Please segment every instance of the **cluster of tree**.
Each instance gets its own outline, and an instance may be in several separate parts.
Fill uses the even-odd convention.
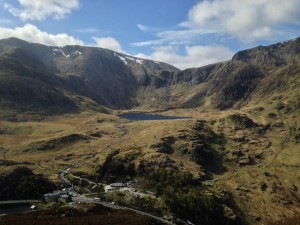
[[[161,197],[166,205],[170,210],[173,213],[183,219],[190,220],[197,224],[208,224],[212,225],[223,224],[240,224],[240,220],[233,220],[224,216],[224,207],[226,204],[233,205],[229,196],[218,196],[210,191],[197,180],[193,179],[193,175],[188,172],[176,170],[156,169],[145,176],[150,181],[156,192],[157,196]]]
[[[133,208],[161,216],[162,212],[163,209],[164,211],[166,207],[163,207],[166,205],[160,205],[161,203],[155,198],[147,196],[148,197],[137,197],[130,195],[125,194],[127,193],[121,192],[111,192],[113,193],[108,193],[102,196],[101,197],[102,200],[108,202],[113,202],[119,205],[127,206]]]
[[[147,174],[145,174],[145,178],[149,181],[150,181],[150,184],[153,188],[158,196],[162,195],[164,193],[164,189],[169,186],[174,187],[185,187],[193,184],[197,184],[199,182],[195,180],[194,181],[192,174],[188,172],[177,170],[157,169],[156,169]]]
[[[117,177],[122,180],[126,178],[127,177],[134,177],[136,174],[135,168],[135,164],[133,162],[132,164],[132,159],[127,157],[123,157],[119,156],[120,150],[115,150],[107,156],[105,161],[98,171],[99,176],[98,177],[99,180],[103,180],[109,182],[115,182],[115,180],[110,178],[115,177]]]
[[[51,192],[56,189],[56,185],[50,181],[42,175],[38,174],[34,174],[29,168],[23,167],[19,167],[21,168],[17,168],[9,173],[5,174],[0,177],[0,200],[23,199],[39,199],[46,193]]]

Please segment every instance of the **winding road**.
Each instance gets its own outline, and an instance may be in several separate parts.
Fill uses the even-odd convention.
[[[70,173],[71,169],[76,168],[82,165],[84,165],[85,162],[83,160],[82,162],[78,162],[78,163],[69,167],[68,168],[61,172],[60,177],[63,182],[72,187],[74,186],[66,177],[65,175],[68,174],[72,176],[72,177],[80,180],[84,180],[88,182],[89,183],[96,184],[96,183],[85,178],[82,178],[78,176],[76,176]],[[116,142],[111,144],[108,144],[103,148],[102,153],[106,152],[107,150],[120,143],[124,141],[126,136],[127,136],[128,132],[124,125],[118,125],[114,126],[121,132],[121,134]],[[88,158],[90,158],[96,155],[97,154],[95,154]],[[87,159],[86,157],[85,160]]]
[[[91,199],[93,198],[88,198],[84,195],[79,195],[76,197],[72,197],[72,201],[74,202],[81,203],[90,203],[99,204],[108,208],[120,210],[129,210],[137,213],[141,215],[144,215],[152,218],[165,224],[174,225],[176,225],[168,221],[161,218],[145,212],[134,209],[127,207],[116,205],[110,203],[104,202],[97,200]]]

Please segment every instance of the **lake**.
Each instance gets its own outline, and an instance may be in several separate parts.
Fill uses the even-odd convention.
[[[31,211],[30,206],[32,205],[28,204],[19,204],[15,205],[0,205],[0,216],[6,215],[17,214],[26,213]]]
[[[187,119],[191,117],[187,117],[171,116],[158,115],[146,113],[140,112],[137,113],[128,113],[118,114],[119,117],[122,118],[133,121],[144,120],[170,120]]]

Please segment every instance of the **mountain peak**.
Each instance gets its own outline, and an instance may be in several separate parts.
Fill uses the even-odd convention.
[[[11,38],[2,39],[0,40],[0,44],[2,45],[6,45],[21,46],[29,44],[29,42],[23,40],[15,37],[9,37]]]
[[[249,49],[237,52],[233,57],[232,60],[235,61],[244,61],[251,62],[262,65],[270,65],[270,64],[279,66],[283,64],[284,64],[287,59],[288,58],[292,56],[293,57],[298,54],[300,53],[300,37],[294,39],[282,42],[278,42],[278,43],[267,46],[259,46]]]

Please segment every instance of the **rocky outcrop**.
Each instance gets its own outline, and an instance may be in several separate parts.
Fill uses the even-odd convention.
[[[56,189],[56,185],[48,180],[42,175],[37,175],[32,172],[29,168],[24,167],[20,167],[8,173],[0,175],[0,200],[26,199],[40,199],[46,193],[51,192]]]
[[[154,149],[158,152],[161,153],[172,154],[174,151],[173,147],[172,149],[172,144],[174,144],[176,140],[176,138],[172,136],[167,136],[169,137],[164,137],[159,140],[161,141],[155,144],[153,144],[149,147]]]
[[[40,141],[34,142],[30,144],[23,150],[24,152],[33,151],[41,151],[58,149],[75,143],[81,141],[87,140],[89,138],[81,134],[70,134],[68,135],[56,138],[50,139],[51,140]]]
[[[229,118],[234,124],[234,128],[237,130],[238,129],[246,129],[258,127],[258,124],[256,123],[250,118],[247,115],[243,114],[232,114],[234,115],[230,115]]]

